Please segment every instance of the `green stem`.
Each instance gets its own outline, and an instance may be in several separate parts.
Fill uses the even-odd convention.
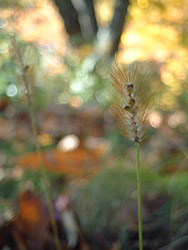
[[[38,155],[41,172],[42,178],[44,185],[44,189],[48,207],[49,211],[50,220],[52,225],[52,229],[54,234],[54,238],[57,250],[61,250],[61,243],[59,239],[59,237],[57,225],[55,219],[55,217],[53,207],[50,195],[48,179],[45,167],[43,162],[40,144],[38,140],[38,134],[36,125],[35,118],[33,103],[31,99],[31,97],[27,80],[27,77],[24,71],[22,73],[22,79],[26,89],[26,95],[28,104],[29,114],[31,122],[33,137],[35,141],[36,145],[36,150]]]
[[[19,48],[15,39],[12,39],[12,44],[16,51],[17,58],[20,64],[22,71],[22,81],[25,87],[27,100],[28,104],[29,114],[31,122],[33,136],[36,144],[36,150],[38,155],[41,172],[42,179],[44,184],[44,189],[48,207],[50,219],[52,225],[52,229],[54,234],[54,238],[57,250],[61,250],[61,243],[59,237],[57,225],[55,219],[55,217],[52,203],[51,199],[50,194],[48,179],[45,167],[43,162],[41,150],[39,141],[38,140],[38,136],[36,124],[35,119],[34,109],[30,91],[30,88],[26,71],[27,66],[24,65],[22,54],[19,49]]]
[[[139,241],[139,250],[143,250],[143,244],[142,227],[142,212],[141,195],[141,191],[140,168],[139,150],[139,144],[140,143],[136,142],[136,162],[137,178],[137,194],[138,210],[138,225]]]
[[[52,202],[50,196],[49,186],[48,181],[48,179],[45,167],[44,166],[40,145],[38,139],[38,135],[35,120],[34,111],[32,103],[29,99],[31,98],[28,98],[29,113],[31,121],[33,136],[35,140],[36,146],[36,150],[38,155],[41,172],[42,178],[44,183],[44,187],[45,193],[46,198],[49,211],[50,219],[52,225],[52,229],[54,234],[54,238],[57,250],[61,250],[61,243],[59,239],[59,237],[57,225],[55,221],[55,217]]]

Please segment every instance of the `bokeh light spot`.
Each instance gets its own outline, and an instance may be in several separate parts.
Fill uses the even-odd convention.
[[[6,90],[6,94],[8,97],[12,97],[16,96],[18,92],[17,88],[14,84],[10,84],[7,88]]]

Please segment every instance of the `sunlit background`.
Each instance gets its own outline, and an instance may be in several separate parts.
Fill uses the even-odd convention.
[[[187,249],[188,225],[187,217],[188,165],[188,13],[188,1],[184,0],[112,0],[70,0],[0,0],[0,235],[8,223],[21,220],[29,215],[30,199],[36,204],[42,203],[46,206],[43,183],[41,178],[39,158],[36,152],[24,86],[20,79],[21,75],[20,66],[13,43],[16,42],[22,54],[23,62],[29,68],[28,73],[32,91],[38,137],[42,151],[44,164],[48,172],[51,196],[55,206],[67,211],[71,210],[75,213],[82,237],[80,239],[74,230],[79,248],[72,248],[81,250],[90,249],[138,249],[137,234],[135,154],[134,145],[121,135],[107,104],[107,90],[110,85],[110,71],[113,63],[128,64],[137,61],[144,65],[147,72],[148,91],[153,95],[149,119],[150,127],[147,133],[147,137],[141,146],[141,155],[144,229],[146,238],[144,242],[146,249],[156,250],[166,245],[171,249]],[[35,249],[28,245],[26,238],[14,235],[10,226],[8,233],[14,236],[13,247],[8,244],[8,236],[0,236],[0,249],[7,245],[11,249],[22,249],[19,244],[30,250]],[[60,234],[65,250],[70,239],[68,234]],[[62,218],[60,227],[66,227]],[[30,236],[33,241],[37,240],[30,232]],[[47,247],[43,249],[56,249]]]

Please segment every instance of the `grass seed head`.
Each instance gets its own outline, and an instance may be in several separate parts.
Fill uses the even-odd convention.
[[[110,94],[109,101],[111,108],[112,112],[116,119],[120,128],[125,136],[126,136],[132,141],[141,142],[145,136],[145,132],[148,126],[148,119],[149,105],[151,97],[147,79],[147,76],[143,66],[142,66],[137,63],[134,63],[130,65],[119,66],[115,66],[111,72],[112,84],[112,88],[113,89],[109,90]]]

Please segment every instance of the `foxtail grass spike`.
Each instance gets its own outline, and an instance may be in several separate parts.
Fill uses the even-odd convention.
[[[139,246],[139,250],[143,250],[142,222],[142,214],[141,191],[140,161],[139,153],[140,143],[144,138],[146,130],[148,126],[148,121],[149,107],[151,96],[151,94],[147,85],[148,84],[146,76],[144,72],[144,68],[137,64],[136,62],[131,65],[118,67],[119,66],[114,67],[111,73],[112,83],[112,88],[110,91],[109,102],[111,106],[111,110],[116,119],[121,130],[123,134],[131,140],[135,142],[136,152],[136,162],[137,184],[137,191],[138,213],[138,226]]]
[[[146,128],[148,127],[148,120],[150,96],[149,91],[147,87],[146,74],[144,74],[143,68],[136,63],[125,67],[121,67],[115,66],[111,72],[112,84],[112,88],[110,92],[109,104],[110,102],[112,112],[116,119],[120,128],[125,136],[127,136],[131,141],[140,142],[142,141],[145,135]]]

